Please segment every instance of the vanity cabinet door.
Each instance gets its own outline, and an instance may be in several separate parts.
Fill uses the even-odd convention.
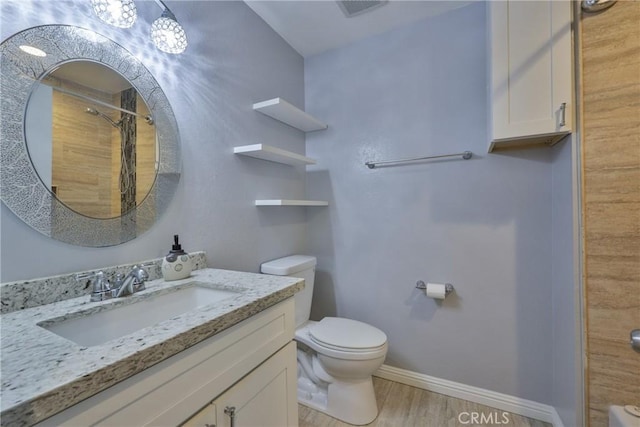
[[[573,93],[572,2],[567,0],[509,1],[487,1],[488,14],[489,84],[489,124],[490,142],[489,151],[500,147],[540,144],[552,145],[572,131]]]
[[[297,401],[297,377],[296,344],[291,342],[227,391],[213,402],[216,409],[218,422],[217,427],[282,427],[298,425]]]

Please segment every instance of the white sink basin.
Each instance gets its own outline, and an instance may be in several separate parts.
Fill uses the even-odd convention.
[[[183,287],[171,292],[145,298],[127,305],[117,306],[70,319],[58,321],[53,320],[40,323],[39,326],[82,346],[95,346],[130,334],[146,327],[151,326],[195,309],[238,295],[238,292],[207,287],[196,282],[191,286]]]

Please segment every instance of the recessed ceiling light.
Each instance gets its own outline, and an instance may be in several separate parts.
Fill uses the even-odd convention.
[[[48,54],[40,49],[27,45],[20,45],[19,48],[20,49],[25,52],[31,55],[39,57],[44,57]]]

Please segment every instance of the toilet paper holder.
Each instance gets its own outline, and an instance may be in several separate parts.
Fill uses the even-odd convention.
[[[454,289],[453,285],[449,283],[445,283],[445,296],[447,296],[452,293]],[[417,289],[426,290],[427,287],[425,282],[421,280],[417,281],[416,286]]]

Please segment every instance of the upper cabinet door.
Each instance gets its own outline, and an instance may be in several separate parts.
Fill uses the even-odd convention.
[[[487,1],[488,13],[489,82],[490,140],[489,151],[506,146],[537,144],[552,145],[572,130],[573,92],[571,2],[567,0],[540,0],[536,1]]]

